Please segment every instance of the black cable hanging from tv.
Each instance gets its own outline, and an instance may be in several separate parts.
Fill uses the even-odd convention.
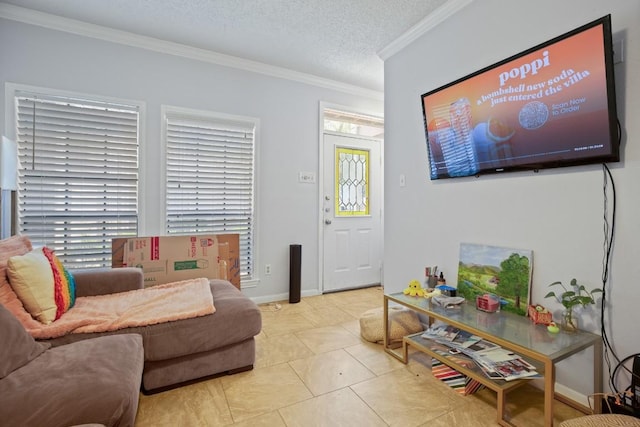
[[[601,312],[601,333],[604,345],[604,356],[608,366],[610,387],[612,391],[616,394],[620,393],[616,385],[616,377],[621,367],[633,377],[637,374],[623,364],[640,355],[640,353],[633,354],[626,357],[621,360],[615,352],[608,337],[605,326],[604,319],[606,300],[606,286],[608,282],[610,261],[615,229],[616,200],[615,183],[610,170],[607,165],[603,163],[604,183],[604,217],[605,237],[604,246],[605,250],[603,260],[603,273],[602,280],[603,286]],[[612,189],[612,205],[611,226],[609,230],[608,217],[607,178],[610,180]],[[619,120],[617,120],[618,138],[618,144],[620,145],[622,138],[622,128]],[[617,364],[611,372],[611,362],[608,357],[608,351],[612,354]],[[625,391],[629,390],[631,386],[625,388]]]
[[[606,287],[608,282],[609,272],[615,227],[616,201],[615,183],[607,165],[603,162],[603,197],[604,205],[603,209],[604,229],[604,240],[603,244],[604,248],[603,261],[602,284],[601,323],[601,334],[604,346],[604,359],[607,365],[609,377],[609,382],[611,390],[617,392],[609,354],[610,352],[617,363],[620,361],[613,348],[608,337],[605,325],[605,312],[607,291]],[[611,224],[609,224],[608,206],[609,202],[607,194],[607,189],[609,180],[611,182],[612,194],[612,199]]]

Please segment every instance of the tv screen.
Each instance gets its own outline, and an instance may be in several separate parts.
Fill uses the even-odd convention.
[[[528,170],[584,164],[619,161],[619,147],[613,66],[613,55],[610,14],[590,23],[425,94],[421,97],[429,158],[431,179],[468,176],[507,171]]]

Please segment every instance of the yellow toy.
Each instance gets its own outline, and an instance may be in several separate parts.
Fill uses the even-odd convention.
[[[404,295],[415,296],[424,296],[425,292],[421,285],[419,281],[414,279],[414,280],[410,281],[408,287],[403,290]]]

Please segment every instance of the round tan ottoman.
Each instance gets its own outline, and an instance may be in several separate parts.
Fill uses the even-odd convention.
[[[400,307],[390,307],[388,312],[390,324],[389,333],[391,342],[401,341],[403,336],[422,331],[423,327],[417,315],[414,311]],[[370,342],[382,343],[384,339],[384,333],[383,308],[376,308],[365,312],[359,319],[362,338]]]
[[[590,415],[564,421],[560,423],[560,427],[633,427],[640,426],[640,419],[626,415],[614,414],[598,414],[594,415]]]

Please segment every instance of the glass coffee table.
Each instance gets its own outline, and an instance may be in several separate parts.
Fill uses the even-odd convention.
[[[389,337],[389,304],[401,305],[429,317],[429,322],[440,320],[452,326],[478,336],[520,355],[536,367],[538,372],[544,378],[544,426],[553,427],[553,408],[555,393],[555,364],[585,349],[592,347],[594,360],[593,375],[593,393],[602,393],[602,340],[599,335],[582,331],[571,333],[562,332],[555,334],[548,332],[545,325],[535,325],[530,318],[502,311],[491,313],[477,310],[474,304],[467,301],[454,308],[445,308],[426,298],[409,296],[401,292],[384,295],[384,350],[404,363],[408,363],[408,350],[410,346],[429,355],[465,375],[479,382],[497,393],[498,424],[505,426],[513,426],[505,417],[505,404],[507,392],[529,381],[525,379],[510,381],[489,379],[479,367],[462,366],[452,358],[435,350],[434,341],[422,337],[422,333],[405,336],[402,342],[402,349],[393,346]],[[594,399],[594,409],[596,413],[601,413],[601,399]],[[574,403],[570,399],[562,397],[569,404]]]

